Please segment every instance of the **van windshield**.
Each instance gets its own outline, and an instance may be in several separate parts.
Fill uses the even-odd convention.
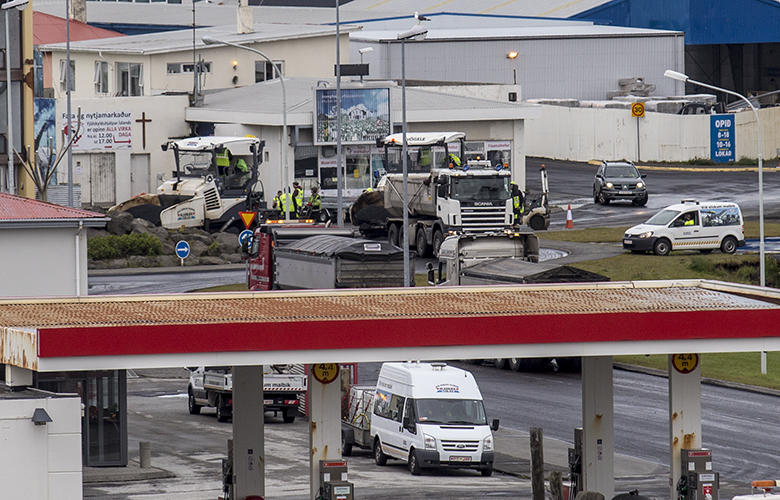
[[[650,225],[654,225],[665,226],[680,214],[682,212],[675,210],[663,210],[655,215],[645,222],[645,224]]]
[[[442,399],[420,399],[415,401],[416,405],[417,422],[422,423],[446,424],[488,425],[482,401],[478,400]]]

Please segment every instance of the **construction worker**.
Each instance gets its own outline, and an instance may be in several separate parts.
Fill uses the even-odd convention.
[[[221,152],[216,152],[216,159],[217,169],[219,176],[223,176],[227,175],[226,168],[229,167],[233,157],[229,149],[225,147]]]
[[[452,153],[449,153],[448,156],[449,164],[449,168],[459,167],[461,166],[461,162],[460,158],[456,155]]]
[[[299,215],[303,210],[303,191],[298,181],[294,181],[293,184],[292,201],[293,207],[290,212]]]
[[[321,210],[322,203],[321,202],[321,197],[318,192],[319,190],[317,186],[313,186],[311,189],[311,193],[308,200],[308,206],[310,207],[310,211],[317,211]]]
[[[273,199],[273,203],[272,208],[275,209],[279,210],[284,211],[284,196],[283,191],[279,190],[276,195]]]
[[[522,192],[516,182],[511,182],[510,184],[512,200],[513,200],[514,226],[518,227],[522,225],[522,216],[524,208],[524,197]]]

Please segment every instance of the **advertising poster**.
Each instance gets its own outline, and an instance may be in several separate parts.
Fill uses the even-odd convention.
[[[73,151],[104,150],[111,150],[123,148],[130,148],[132,144],[132,113],[128,111],[109,111],[103,112],[81,113],[81,128],[76,139],[73,144]],[[67,121],[66,114],[62,113],[62,126],[63,134],[67,135]],[[77,120],[75,112],[71,119],[74,132],[77,127]]]
[[[342,144],[358,144],[373,143],[378,139],[390,134],[390,106],[389,102],[390,88],[341,88],[341,106]],[[315,90],[315,106],[316,132],[315,143],[319,145],[330,144],[335,144],[338,136],[337,125],[338,114],[336,89],[319,89]]]
[[[37,164],[41,171],[42,177],[47,174],[49,166],[49,159],[56,150],[57,146],[56,107],[56,103],[55,99],[35,97],[34,100],[34,129],[35,137],[34,150],[37,154]],[[51,184],[57,184],[56,173],[51,179]]]

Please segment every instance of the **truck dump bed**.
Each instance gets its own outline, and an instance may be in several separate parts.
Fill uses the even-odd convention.
[[[321,289],[344,288],[403,287],[403,250],[387,242],[343,237],[330,235],[318,235],[302,239],[276,249],[274,253],[275,265],[275,281],[280,289]]]
[[[516,258],[507,257],[492,259],[467,268],[461,272],[461,284],[466,285],[505,284],[540,283],[602,282],[611,281],[608,277],[569,266],[543,262],[536,263]]]

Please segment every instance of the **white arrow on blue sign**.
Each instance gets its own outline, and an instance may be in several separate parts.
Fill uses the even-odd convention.
[[[245,241],[247,241],[251,238],[253,234],[251,230],[244,230],[239,234],[238,241],[239,239],[239,244],[243,247]]]
[[[187,258],[190,252],[190,247],[187,242],[182,240],[178,242],[175,248],[176,254],[179,258],[183,259]]]

